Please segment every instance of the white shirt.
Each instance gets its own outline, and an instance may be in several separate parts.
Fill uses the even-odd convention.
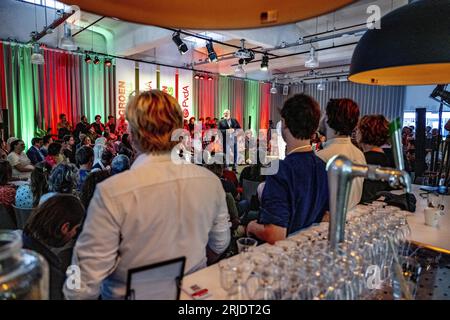
[[[85,224],[75,246],[72,263],[80,266],[81,276],[81,290],[71,290],[65,285],[64,292],[67,299],[97,299],[100,293],[104,299],[123,299],[126,293],[127,270],[183,256],[187,257],[185,271],[189,273],[206,266],[206,247],[208,246],[217,253],[223,253],[228,246],[230,239],[230,226],[225,194],[220,181],[213,173],[201,167],[191,164],[177,165],[171,162],[170,154],[154,155],[143,154],[136,159],[130,170],[116,175],[99,184],[90,203]]]
[[[363,152],[353,145],[349,136],[344,138],[336,138],[328,140],[324,145],[324,149],[317,152],[317,156],[327,163],[333,156],[338,155],[343,155],[356,164],[366,165],[366,161]],[[348,210],[350,210],[356,206],[360,202],[363,190],[363,186],[364,178],[355,178],[352,183],[348,206]]]
[[[10,152],[7,157],[7,159],[12,167],[12,177],[22,179],[26,178],[30,178],[31,174],[31,171],[27,172],[22,172],[16,169],[15,166],[20,164],[21,166],[31,165],[31,162],[27,155],[23,152],[19,155],[15,152]]]

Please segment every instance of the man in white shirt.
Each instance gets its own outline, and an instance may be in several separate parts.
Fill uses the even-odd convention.
[[[187,257],[185,273],[189,273],[206,266],[206,251],[221,255],[228,247],[230,239],[230,227],[225,195],[220,181],[214,174],[203,168],[189,163],[178,164],[172,163],[170,151],[179,141],[172,142],[171,137],[174,130],[182,128],[183,118],[181,110],[175,99],[169,95],[157,90],[152,90],[141,94],[129,102],[126,113],[130,128],[133,144],[140,154],[129,170],[113,176],[97,186],[94,196],[90,203],[83,229],[74,248],[73,263],[80,267],[81,283],[78,290],[69,277],[64,287],[65,296],[69,299],[96,299],[101,295],[103,299],[123,299],[126,293],[127,272],[130,269],[160,262],[183,256]]]
[[[366,161],[363,152],[354,145],[351,141],[351,135],[358,122],[360,113],[358,105],[353,101],[349,99],[331,99],[328,104],[326,110],[326,115],[322,118],[320,126],[320,132],[326,133],[327,141],[324,146],[323,150],[318,151],[317,156],[327,163],[330,159],[336,155],[343,155],[355,163],[365,165]],[[353,180],[348,206],[348,211],[356,206],[361,200],[364,178],[357,178]]]

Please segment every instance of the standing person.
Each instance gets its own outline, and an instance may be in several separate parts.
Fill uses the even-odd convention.
[[[31,142],[32,146],[28,149],[27,153],[26,153],[31,162],[32,165],[36,165],[35,164],[44,160],[45,156],[41,153],[40,148],[42,147],[43,143],[43,139],[38,137],[34,137]]]
[[[289,235],[313,224],[321,221],[329,209],[329,203],[328,180],[324,162],[315,155],[310,144],[310,138],[317,129],[320,118],[320,108],[318,104],[312,97],[302,94],[297,94],[286,101],[281,111],[282,123],[282,135],[287,145],[287,154],[284,160],[280,160],[277,174],[266,176],[261,197],[261,207],[258,221],[251,221],[247,227],[247,233],[272,244],[279,240],[283,240]]]
[[[40,149],[40,150],[44,157],[47,156],[48,150],[49,145],[54,142],[52,135],[47,135],[43,137],[43,144]]]
[[[115,134],[116,130],[116,126],[115,117],[111,115],[108,116],[108,121],[105,125],[105,129],[108,128],[109,128],[110,133]]]
[[[24,152],[25,146],[23,140],[19,139],[12,142],[10,146],[11,150],[7,157],[7,161],[8,160],[12,168],[12,178],[20,180],[27,180],[29,179],[34,168],[30,160]]]
[[[80,138],[79,140],[80,133],[85,134],[87,134],[89,126],[89,124],[87,120],[87,117],[83,115],[82,117],[81,115],[81,120],[76,126],[73,134],[74,134],[76,144],[79,144],[80,142]]]
[[[327,163],[330,159],[336,155],[343,155],[356,164],[366,165],[366,161],[363,152],[352,143],[351,138],[352,133],[358,123],[360,112],[358,105],[353,100],[347,99],[331,99],[328,103],[326,109],[326,113],[321,122],[321,132],[325,132],[327,139],[323,149],[317,152],[317,156]],[[353,180],[348,206],[349,211],[361,201],[364,178],[357,178]]]
[[[60,114],[59,119],[60,117],[60,123],[59,121],[57,125],[58,135],[58,139],[61,140],[62,140],[65,135],[70,135],[72,132],[73,128],[71,124],[69,123],[65,114]]]
[[[95,118],[95,123],[94,121],[91,125],[94,129],[98,136],[102,136],[102,135],[104,131],[104,125],[101,121],[101,117],[100,115],[96,115]]]
[[[389,121],[382,115],[369,115],[361,118],[358,124],[357,131],[357,140],[359,145],[363,151],[367,164],[385,167],[395,167],[395,165],[385,153],[382,146],[386,144],[389,138]],[[361,202],[369,202],[377,199],[377,192],[383,191],[387,191],[391,189],[387,182],[379,181],[373,181],[366,179],[364,181]]]
[[[183,118],[181,109],[174,97],[158,90],[151,90],[140,94],[129,101],[126,112],[130,127],[133,144],[140,154],[131,169],[111,177],[105,182],[98,185],[89,206],[85,223],[74,249],[73,263],[80,268],[81,282],[80,289],[73,289],[66,284],[64,292],[67,299],[96,299],[100,296],[104,299],[124,299],[126,292],[127,273],[129,269],[182,256],[186,257],[186,275],[207,265],[206,250],[220,255],[228,247],[230,238],[229,217],[223,189],[218,178],[206,169],[189,163],[175,164],[171,158],[171,151],[178,141],[171,141],[172,131],[182,128]]]
[[[238,154],[236,136],[235,130],[241,128],[239,123],[235,118],[231,118],[231,114],[230,110],[226,109],[223,113],[223,119],[219,123],[219,129],[222,133],[223,144],[224,148],[223,149],[225,153],[226,163],[229,164],[229,152],[233,151],[233,164],[232,164],[234,171],[237,171],[237,164]],[[230,136],[231,146],[227,146],[227,136]]]

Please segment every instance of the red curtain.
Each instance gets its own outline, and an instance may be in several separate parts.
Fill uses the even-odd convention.
[[[194,79],[194,93],[197,103],[196,105],[197,107],[195,114],[197,118],[215,117],[215,108],[216,100],[218,89],[218,80],[214,76],[213,80],[208,80],[205,76],[205,79]]]
[[[4,43],[0,42],[0,108],[4,108],[3,109],[7,108],[6,86],[6,79],[5,70],[4,59],[3,48],[3,44]]]
[[[262,83],[264,84],[260,84],[260,129],[268,129],[268,123],[271,118],[270,115],[271,96],[270,91],[271,85],[268,83]]]

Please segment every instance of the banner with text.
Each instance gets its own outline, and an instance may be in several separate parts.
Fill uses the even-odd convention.
[[[145,63],[139,63],[139,90],[142,91],[148,91],[153,89],[157,89],[156,72],[156,65]]]
[[[178,86],[178,100],[180,105],[182,109],[184,118],[187,119],[193,115],[193,87],[192,89],[193,83],[193,72],[189,70],[179,70],[179,74],[178,79],[179,83]]]
[[[135,90],[135,63],[136,62],[122,59],[116,59],[116,84],[117,106],[117,112],[116,116],[118,119],[121,115],[125,115],[126,106],[128,102],[130,96]]]
[[[174,68],[161,66],[160,69],[160,90],[169,94],[173,96],[174,97],[176,97],[175,88],[175,81],[176,69]]]

